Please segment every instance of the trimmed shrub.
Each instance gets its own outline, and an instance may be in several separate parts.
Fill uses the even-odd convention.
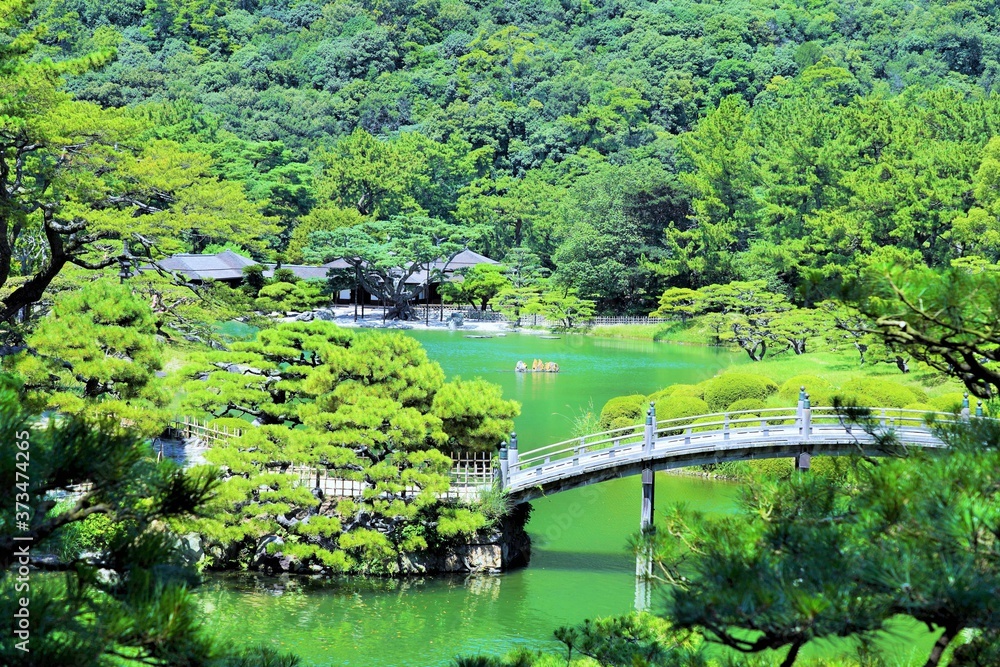
[[[612,420],[606,430],[609,430],[623,428],[631,426],[635,426],[642,423],[642,418],[637,419],[632,417],[617,417]]]
[[[793,459],[786,457],[772,459],[759,459],[744,461],[734,461],[713,465],[700,466],[704,471],[724,478],[742,481],[748,481],[764,477],[777,478],[789,478],[794,471]]]
[[[692,423],[692,420],[682,418],[699,416],[709,412],[708,406],[703,400],[688,396],[674,396],[662,401],[656,405],[656,412],[657,420],[682,419],[677,423],[678,427],[685,426]],[[680,428],[666,432],[667,435],[675,435],[681,432]]]
[[[603,429],[618,428],[612,423],[618,423],[623,426],[639,423],[645,414],[647,406],[647,396],[637,394],[633,395],[615,397],[606,402],[602,409],[598,425]]]
[[[870,407],[894,407],[901,408],[906,405],[927,400],[922,392],[915,391],[909,387],[891,381],[875,378],[857,378],[846,383],[842,388],[844,393],[856,393],[865,395],[871,398],[874,402]]]
[[[674,396],[669,399],[656,405],[657,420],[663,420],[702,415],[710,411],[708,404],[704,401],[695,397],[687,396]]]
[[[712,411],[721,411],[737,401],[747,399],[757,399],[762,401],[777,391],[778,387],[773,381],[763,376],[739,373],[729,373],[710,380],[705,392],[705,400]]]
[[[692,432],[701,432],[718,430],[720,427],[718,423],[723,418],[719,417],[702,417],[691,422]],[[708,423],[714,424],[711,426],[698,427],[699,424],[710,424]]]
[[[876,406],[877,401],[869,395],[856,391],[846,391],[842,390],[835,393],[831,398],[831,406],[834,402],[838,402],[842,405],[850,406],[871,407]]]
[[[782,384],[779,393],[780,398],[789,404],[797,404],[800,389],[803,385],[810,396],[811,405],[830,405],[830,400],[835,390],[832,384],[821,378],[811,375],[798,375],[789,379]]]
[[[704,395],[704,388],[703,383],[698,385],[682,384],[671,385],[648,396],[649,401],[655,402],[674,395],[683,396],[690,396],[702,399]]]
[[[957,413],[961,411],[964,395],[958,392],[953,392],[929,399],[929,404],[937,411]],[[970,399],[970,406],[974,406],[974,399]]]
[[[782,458],[761,459],[757,459],[749,461],[751,473],[755,479],[763,477],[776,478],[782,479],[790,477],[794,471],[794,459],[789,457],[780,457]]]
[[[737,400],[726,408],[726,412],[755,411],[763,410],[766,406],[764,401],[754,398]],[[753,414],[760,416],[760,412],[754,412]],[[748,417],[751,415],[743,415]]]

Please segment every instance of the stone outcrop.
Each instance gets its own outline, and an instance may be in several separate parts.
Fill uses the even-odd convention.
[[[527,565],[530,559],[531,543],[525,528],[530,511],[530,504],[518,504],[494,529],[481,531],[465,540],[449,542],[434,549],[401,555],[397,560],[394,573],[401,576],[442,573],[497,573]],[[296,558],[282,553],[283,539],[277,535],[268,535],[258,541],[251,564],[251,569],[273,574],[285,573],[300,574],[330,574],[320,565],[303,563]],[[388,532],[393,527],[392,522],[382,517],[359,515],[352,526],[345,525],[345,530],[356,526]],[[320,545],[332,549],[337,545],[332,542]],[[307,521],[309,517],[296,517],[291,520]],[[321,504],[320,513],[326,509]]]
[[[517,372],[539,372],[558,373],[560,369],[557,363],[553,362],[544,362],[540,359],[534,359],[530,368],[524,362],[520,360],[516,363],[515,370]]]

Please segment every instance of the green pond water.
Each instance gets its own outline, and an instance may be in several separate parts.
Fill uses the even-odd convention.
[[[271,578],[252,575],[231,575],[214,578],[200,591],[209,624],[220,636],[244,643],[265,643],[300,654],[306,665],[386,665],[411,667],[449,664],[454,656],[481,653],[500,654],[516,646],[555,647],[551,632],[560,625],[580,623],[588,617],[625,613],[633,608],[635,591],[634,560],[627,550],[628,538],[639,528],[640,480],[632,476],[535,500],[528,529],[534,545],[530,567],[501,575],[387,580],[348,577],[322,583],[299,578]],[[568,335],[556,340],[514,334],[499,338],[470,339],[460,332],[411,332],[450,376],[481,377],[502,386],[505,396],[522,402],[522,413],[516,422],[521,452],[570,437],[574,418],[591,406],[598,411],[608,398],[629,393],[648,393],[672,383],[700,381],[733,364],[742,363],[740,356],[714,349]],[[682,501],[696,509],[713,512],[733,511],[739,488],[735,484],[659,473],[656,480],[656,508]],[[517,374],[512,370],[519,359],[530,365],[535,358],[559,363],[559,374]],[[913,629],[901,627],[899,636],[889,640],[901,665],[911,661]]]

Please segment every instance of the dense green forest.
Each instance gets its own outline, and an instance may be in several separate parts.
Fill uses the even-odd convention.
[[[518,247],[534,253],[556,284],[596,303],[598,313],[649,313],[665,288],[764,279],[770,289],[806,306],[828,295],[832,281],[872,257],[945,266],[959,258],[1000,258],[1000,197],[995,188],[1000,162],[1000,103],[993,95],[1000,57],[995,3],[684,1],[444,2],[283,2],[179,0],[57,0],[36,5],[30,21],[47,27],[32,58],[60,61],[89,55],[101,65],[65,77],[72,97],[122,112],[139,126],[143,144],[202,156],[205,176],[241,186],[241,209],[254,209],[256,235],[232,234],[232,228],[184,238],[195,252],[233,242],[261,258],[302,259],[312,233],[397,216],[428,216],[461,231],[462,241],[499,260]]]

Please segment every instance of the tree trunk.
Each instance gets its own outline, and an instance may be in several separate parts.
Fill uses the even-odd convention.
[[[790,648],[788,653],[785,658],[782,662],[780,667],[791,667],[795,662],[800,649],[803,644],[792,644]]]

